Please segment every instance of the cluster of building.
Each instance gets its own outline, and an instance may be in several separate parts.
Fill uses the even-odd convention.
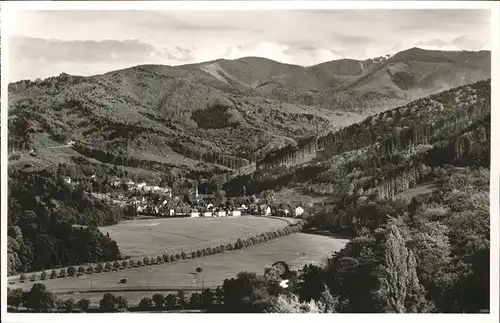
[[[265,204],[254,203],[242,204],[235,206],[223,206],[217,205],[213,196],[209,195],[199,195],[197,187],[189,191],[191,199],[191,203],[187,203],[178,196],[173,196],[172,189],[165,187],[148,185],[146,182],[136,183],[130,180],[125,181],[115,178],[108,184],[114,188],[121,188],[126,187],[128,192],[134,192],[138,194],[128,194],[108,193],[101,193],[89,192],[93,197],[113,203],[123,208],[129,208],[136,215],[146,215],[160,217],[220,217],[252,215],[292,217],[297,217],[303,214],[304,210],[300,205],[294,208],[288,207],[277,207]],[[64,178],[68,184],[78,184],[69,177]],[[90,180],[95,181],[95,175],[92,175]]]

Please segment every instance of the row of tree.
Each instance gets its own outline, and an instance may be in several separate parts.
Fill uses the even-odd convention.
[[[87,265],[73,266],[57,270],[53,269],[49,272],[44,270],[38,276],[35,272],[29,275],[25,274],[21,274],[19,280],[23,282],[28,279],[32,281],[70,277],[79,276],[85,274],[91,274],[144,266],[157,265],[165,263],[172,263],[181,260],[198,258],[213,255],[227,251],[242,249],[254,245],[266,242],[287,235],[297,232],[300,232],[303,226],[303,221],[296,224],[290,225],[282,229],[271,231],[245,239],[238,238],[235,243],[222,244],[217,246],[211,246],[190,252],[183,251],[173,254],[165,254],[154,257],[150,257],[146,256],[139,260],[130,259],[118,260],[101,263]]]
[[[137,310],[142,311],[152,311],[195,310],[212,311],[219,308],[223,303],[223,293],[221,288],[217,287],[213,292],[211,289],[204,289],[201,293],[197,292],[191,293],[190,297],[188,298],[184,291],[179,291],[175,294],[170,293],[166,295],[159,293],[154,294],[151,298],[147,297],[142,299],[137,306]]]

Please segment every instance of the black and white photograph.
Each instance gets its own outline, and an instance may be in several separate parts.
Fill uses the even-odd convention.
[[[78,320],[93,320],[91,313],[116,313],[117,321],[129,314],[250,313],[367,314],[400,313],[475,314],[470,321],[498,321],[498,173],[492,145],[492,85],[495,52],[498,59],[498,2],[429,2],[425,5],[357,1],[341,6],[332,1],[287,8],[285,0],[267,10],[264,1],[235,5],[206,1],[177,9],[173,4],[115,1],[90,5],[63,3],[2,3],[2,295],[2,311],[11,323],[19,315],[34,322],[41,313],[74,313]]]

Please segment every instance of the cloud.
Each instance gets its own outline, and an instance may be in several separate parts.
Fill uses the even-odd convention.
[[[156,51],[155,54],[159,57],[165,57],[169,60],[179,62],[192,62],[195,60],[195,56],[193,50],[188,48],[182,48],[178,46],[174,48],[164,48],[163,51]]]
[[[490,47],[490,13],[486,10],[384,10],[305,10],[215,11],[20,11],[9,21],[8,30],[12,38],[10,54],[10,78],[15,80],[16,74],[29,75],[33,78],[41,77],[40,61],[46,62],[43,71],[44,75],[53,70],[55,75],[62,71],[72,74],[104,73],[114,69],[143,64],[155,64],[176,65],[215,60],[220,58],[233,59],[248,56],[259,56],[287,63],[302,65],[311,65],[340,58],[364,59],[390,54],[416,46],[424,48],[441,49],[477,50]]]
[[[52,62],[70,62],[81,63],[104,62],[112,60],[127,62],[133,62],[147,56],[156,49],[149,44],[143,43],[137,40],[113,40],[95,41],[91,40],[81,41],[64,41],[52,39],[46,39],[26,37],[13,37],[10,43],[10,50],[12,57],[21,57],[28,60],[33,59],[43,59]]]
[[[288,55],[289,61],[299,65],[314,65],[318,63],[318,62],[322,62],[340,59],[346,57],[343,53],[338,51],[326,48],[320,48],[312,46],[302,46],[304,47],[293,48],[289,48],[283,51],[284,54]]]
[[[472,39],[468,37],[462,35],[462,36],[457,37],[450,40],[446,41],[442,39],[435,39],[428,41],[423,41],[417,42],[415,46],[425,49],[440,50],[450,50],[457,51],[461,50],[465,48],[476,50],[480,50],[486,48],[487,44],[477,39]]]

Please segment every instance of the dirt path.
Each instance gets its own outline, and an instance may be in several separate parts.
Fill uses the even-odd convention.
[[[433,192],[437,189],[439,188],[439,184],[436,182],[429,182],[431,183],[426,183],[400,193],[395,196],[395,198],[405,196],[411,199],[411,198],[423,195],[432,193]]]

